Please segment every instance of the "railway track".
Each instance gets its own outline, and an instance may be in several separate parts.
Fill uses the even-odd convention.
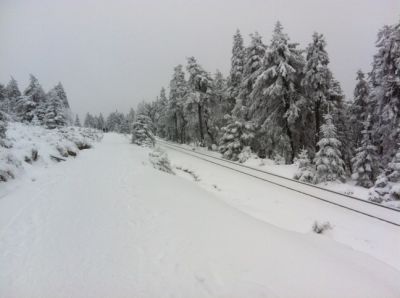
[[[354,212],[364,215],[395,226],[400,227],[400,210],[392,207],[382,205],[346,194],[344,194],[318,186],[302,182],[262,170],[213,156],[195,150],[191,150],[159,139],[157,141],[159,144],[168,148],[202,160],[260,180],[289,190],[295,192],[300,193],[308,197]]]

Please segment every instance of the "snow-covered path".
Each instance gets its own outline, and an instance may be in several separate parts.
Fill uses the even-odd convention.
[[[37,174],[37,180],[22,185],[0,199],[0,297],[339,297],[400,297],[400,272],[369,256],[352,250],[327,238],[311,234],[301,234],[285,231],[253,218],[229,206],[213,194],[184,179],[154,170],[147,162],[148,150],[129,144],[129,140],[117,134],[107,134],[96,148],[84,152],[75,160],[57,165]]]

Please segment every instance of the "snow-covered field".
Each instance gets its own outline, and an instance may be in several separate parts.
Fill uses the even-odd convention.
[[[149,149],[129,144],[129,138],[116,134],[106,134],[103,140],[92,149],[83,151],[75,158],[63,163],[53,163],[48,168],[38,167],[34,174],[34,179],[17,179],[11,183],[19,186],[4,192],[0,202],[0,297],[7,297],[400,297],[400,265],[394,251],[399,251],[399,232],[369,219],[324,206],[294,198],[272,186],[261,185],[242,177],[169,152],[173,164],[188,168],[193,167],[200,180],[196,182],[192,175],[175,168],[176,176],[154,169],[148,159]],[[310,232],[314,219],[331,221],[333,228],[328,234],[318,235]],[[352,244],[363,242],[372,247],[370,251],[351,249]],[[362,226],[365,232],[356,236]],[[243,192],[246,187],[251,187],[248,193]]]

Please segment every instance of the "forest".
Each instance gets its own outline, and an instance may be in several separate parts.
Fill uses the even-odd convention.
[[[274,159],[276,163],[297,163],[299,169],[294,178],[304,182],[315,183],[353,179],[357,185],[370,189],[370,200],[377,202],[400,199],[400,189],[395,183],[400,181],[400,149],[399,145],[400,121],[400,23],[384,26],[377,34],[376,53],[372,58],[371,69],[357,72],[353,98],[345,98],[339,82],[329,68],[330,60],[326,49],[327,43],[323,34],[315,33],[310,36],[310,42],[304,50],[287,35],[281,23],[276,22],[270,42],[266,43],[257,32],[250,34],[250,43],[245,46],[241,32],[237,30],[233,37],[230,73],[225,76],[218,70],[213,74],[204,69],[195,57],[188,57],[185,66],[177,65],[173,70],[168,92],[163,86],[158,97],[152,102],[144,101],[126,114],[116,111],[107,116],[86,114],[83,126],[122,133],[132,133],[135,127],[145,128],[149,133],[174,142],[200,145],[220,152],[225,159],[243,162],[253,153],[262,158]],[[36,78],[31,74],[29,85],[21,95],[17,82],[12,78],[6,86],[0,84],[0,138],[4,139],[7,121],[20,121],[44,126],[50,129],[60,126],[71,125],[82,126],[78,114],[73,121],[66,94],[60,82],[46,94]]]

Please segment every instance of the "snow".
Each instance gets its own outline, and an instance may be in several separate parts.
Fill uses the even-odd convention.
[[[148,160],[149,149],[129,144],[129,138],[111,133],[92,149],[83,151],[77,158],[45,168],[38,167],[35,180],[17,179],[18,189],[14,189],[0,199],[0,292],[2,297],[339,297],[398,297],[400,293],[400,271],[366,254],[356,251],[324,235],[288,231],[259,219],[228,202],[223,194],[230,185],[232,194],[238,181],[245,187],[250,185],[246,179],[214,168],[205,175],[206,166],[195,160],[180,160],[180,162],[198,166],[201,182],[195,182],[154,169]],[[295,224],[295,205],[288,205],[287,214],[279,213],[283,220]],[[227,176],[216,181],[222,191],[211,191],[202,185],[222,174]],[[276,188],[263,185],[262,193],[278,196],[274,199],[280,201]],[[324,207],[314,205],[314,212],[323,216]],[[332,233],[342,230],[338,222],[334,222]],[[174,162],[183,157],[169,152]],[[358,224],[369,224],[366,219],[357,218]],[[253,195],[242,196],[242,204]],[[220,182],[231,179],[229,185]],[[396,245],[393,237],[391,247]]]
[[[198,159],[164,146],[167,151],[173,166],[187,169],[193,171],[200,178],[198,185],[215,194],[229,205],[255,218],[283,229],[309,234],[315,221],[322,222],[329,221],[333,229],[327,232],[326,236],[359,251],[366,253],[400,270],[400,260],[397,255],[400,248],[400,237],[399,228],[344,209],[277,186],[268,184],[263,181],[237,173],[225,168],[216,166],[206,161]],[[288,170],[292,166],[281,166]],[[181,176],[187,179],[187,174]],[[274,181],[271,176],[267,178]]]

